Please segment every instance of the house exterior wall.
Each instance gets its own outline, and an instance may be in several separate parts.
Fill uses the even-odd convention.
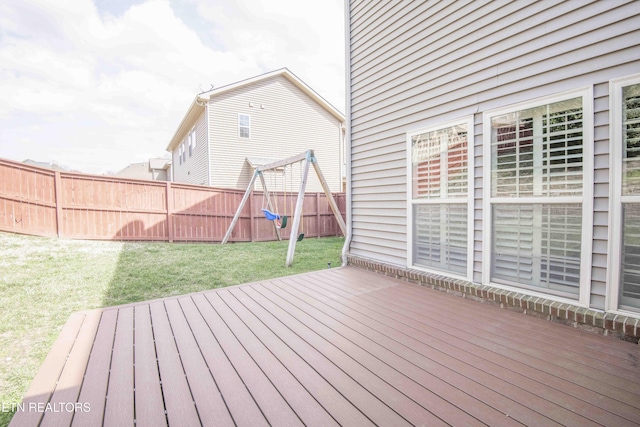
[[[341,192],[341,166],[342,158],[340,121],[283,76],[276,77],[254,82],[215,96],[209,101],[210,181],[213,186],[229,188],[246,189],[254,172],[245,160],[248,157],[283,159],[313,149],[321,169],[332,192]],[[239,135],[238,114],[250,115],[250,138],[244,138]],[[300,172],[298,163],[287,180],[287,190],[299,188]],[[311,168],[306,191],[323,191],[315,174]],[[282,178],[269,176],[267,180],[268,187],[282,189]]]
[[[186,134],[179,145],[172,153],[173,181],[183,183],[202,185],[209,185],[208,168],[207,161],[208,157],[207,138],[207,115],[205,109],[198,117],[193,128],[195,130],[196,142],[195,147],[190,152],[188,138],[190,130]],[[185,154],[180,159],[181,146]]]
[[[459,119],[473,117],[473,227],[470,231],[474,250],[471,281],[480,284],[486,282],[486,259],[491,242],[486,242],[483,232],[486,218],[484,194],[490,180],[489,171],[484,170],[484,112],[572,90],[591,88],[593,105],[592,154],[590,170],[584,172],[593,180],[585,184],[593,199],[590,285],[585,302],[590,307],[604,310],[607,293],[607,255],[610,191],[609,80],[637,73],[640,69],[640,2],[624,1],[481,1],[373,2],[354,0],[347,2],[348,48],[350,59],[350,135],[352,195],[352,241],[349,252],[355,256],[397,266],[408,266],[407,250],[408,228],[407,187],[412,175],[407,166],[407,133]]]

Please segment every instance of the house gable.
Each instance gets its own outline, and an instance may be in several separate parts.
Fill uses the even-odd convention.
[[[330,187],[334,191],[341,191],[340,166],[342,162],[341,137],[341,123],[330,110],[302,90],[284,75],[278,74],[266,79],[260,79],[211,96],[208,107],[211,176],[210,181],[212,185],[242,189],[246,188],[254,171],[245,159],[249,157],[285,158],[310,149],[314,150],[325,174]],[[242,136],[239,129],[239,115],[249,116],[250,130],[249,137]],[[300,173],[296,164],[290,174],[287,186],[297,189]],[[322,191],[316,177],[311,177],[307,187],[309,191]],[[282,189],[283,183],[275,179],[267,185]]]

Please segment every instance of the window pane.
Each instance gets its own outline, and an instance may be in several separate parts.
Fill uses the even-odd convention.
[[[582,210],[579,204],[534,204],[530,205],[493,205],[492,266],[492,280],[512,285],[533,288],[542,288],[553,293],[578,295],[579,291],[582,217]]]
[[[621,280],[622,290],[620,300],[621,305],[640,309],[640,202],[633,204],[623,204],[623,236],[621,276]]]
[[[250,116],[245,114],[239,114],[238,118],[239,128],[239,136],[243,138],[250,138]]]
[[[583,140],[583,126],[582,97],[497,116],[491,118],[492,170],[492,180],[491,189],[493,197],[530,197],[534,196],[557,197],[582,194]]]
[[[623,88],[623,150],[623,195],[635,195],[640,194],[640,84]]]
[[[462,124],[416,135],[412,137],[412,180],[413,184],[412,193],[414,199],[423,198],[438,198],[467,197],[467,170],[468,166],[467,151],[467,136],[466,125]]]
[[[467,203],[459,204],[414,205],[413,218],[413,264],[458,273],[466,274],[467,264]]]

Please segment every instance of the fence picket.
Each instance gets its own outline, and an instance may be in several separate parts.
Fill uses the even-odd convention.
[[[136,180],[51,170],[0,158],[0,230],[24,234],[82,239],[187,242],[221,242],[242,198],[243,190],[226,189],[166,182]],[[241,242],[276,240],[275,231],[259,211],[263,193],[256,190],[243,211],[230,241]],[[305,237],[341,236],[340,229],[324,193],[308,193],[305,197]],[[335,197],[343,217],[346,207],[345,193],[335,193]],[[284,199],[284,193],[274,194],[279,205]],[[286,197],[298,197],[294,192]],[[279,210],[284,213],[284,206],[278,206]]]

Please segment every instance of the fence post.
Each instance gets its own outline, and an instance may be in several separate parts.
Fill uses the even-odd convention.
[[[167,181],[166,186],[166,213],[167,217],[166,224],[167,222],[168,240],[171,244],[174,239],[173,214],[173,193],[171,185],[171,182]]]
[[[250,196],[248,200],[248,205],[250,224],[249,230],[250,232],[250,241],[253,242],[255,241],[254,236],[254,223],[253,206],[254,192],[252,189]]]
[[[320,228],[320,222],[321,218],[320,211],[320,193],[316,191],[316,214],[317,212],[316,219],[316,225],[317,237],[319,238],[321,237]]]
[[[54,171],[54,198],[56,209],[56,213],[55,217],[56,223],[56,233],[58,237],[62,237],[61,223],[62,217],[62,181],[60,171]]]

